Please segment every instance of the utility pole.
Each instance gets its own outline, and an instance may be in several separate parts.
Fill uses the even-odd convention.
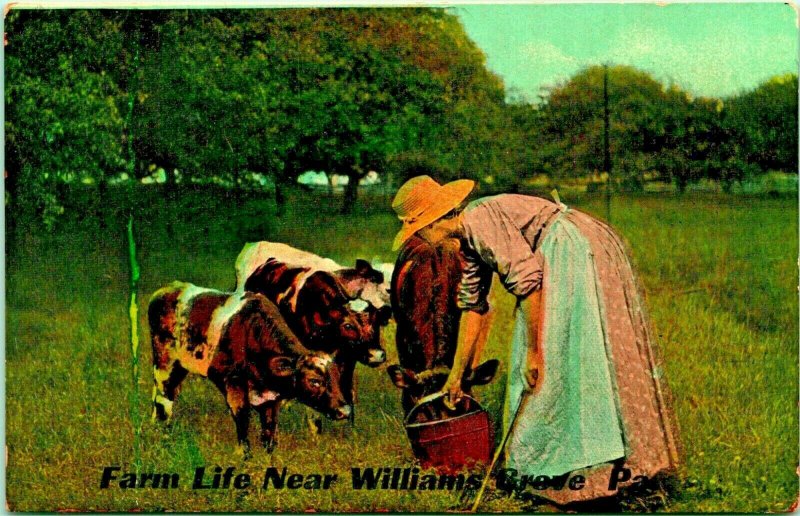
[[[607,175],[606,184],[606,217],[608,222],[611,223],[611,208],[612,168],[609,143],[609,111],[608,88],[608,65],[604,63],[603,86],[604,114],[604,169]]]

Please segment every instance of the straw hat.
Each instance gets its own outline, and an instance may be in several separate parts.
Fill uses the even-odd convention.
[[[474,180],[458,180],[441,185],[428,175],[413,177],[400,187],[391,206],[404,224],[394,240],[392,249],[396,250],[416,232],[439,219],[460,205],[470,193],[474,187]]]

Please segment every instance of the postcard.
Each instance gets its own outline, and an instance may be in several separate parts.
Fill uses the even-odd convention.
[[[267,5],[247,9],[7,4],[4,29],[5,311],[5,504],[12,512],[426,512],[611,512],[760,513],[794,511],[798,497],[798,30],[796,10],[783,3],[599,4],[472,3],[418,5]]]

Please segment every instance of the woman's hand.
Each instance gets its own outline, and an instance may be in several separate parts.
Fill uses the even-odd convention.
[[[529,389],[533,394],[537,394],[541,390],[541,386],[544,379],[544,369],[543,358],[539,344],[536,339],[530,339],[528,345],[524,374]]]
[[[540,391],[543,377],[542,372],[542,368],[537,366],[531,367],[529,364],[525,372],[525,379],[528,385],[529,390],[534,394],[536,394]]]
[[[462,398],[464,394],[461,388],[461,380],[460,375],[455,375],[451,372],[442,390],[444,394],[443,398],[443,402],[446,407],[451,410],[455,410],[456,406]]]

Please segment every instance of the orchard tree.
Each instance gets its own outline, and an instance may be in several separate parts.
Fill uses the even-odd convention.
[[[724,126],[736,143],[733,154],[745,162],[757,165],[763,171],[772,169],[796,172],[798,165],[797,157],[798,107],[797,99],[798,79],[794,73],[774,77],[763,83],[753,90],[727,100],[724,111]]]
[[[9,194],[10,208],[18,213],[29,212],[38,214],[49,225],[62,210],[61,187],[83,182],[101,182],[125,169],[123,142],[125,92],[121,90],[110,70],[118,63],[124,41],[119,18],[112,15],[98,16],[86,11],[12,11],[7,18],[6,75],[6,189]]]
[[[659,153],[664,149],[669,135],[669,113],[682,111],[686,102],[685,97],[669,93],[663,85],[646,73],[627,66],[610,66],[608,70],[608,97],[610,116],[609,139],[614,179],[626,188],[642,189],[645,171],[657,168]],[[542,110],[543,147],[549,170],[563,176],[584,176],[604,170],[603,132],[604,128],[604,67],[594,66],[585,69],[565,83],[552,89]]]

